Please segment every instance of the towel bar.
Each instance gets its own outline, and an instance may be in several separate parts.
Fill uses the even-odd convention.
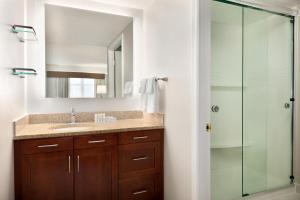
[[[154,80],[158,81],[160,80],[163,81],[168,82],[168,77],[165,77],[161,78],[157,78]]]

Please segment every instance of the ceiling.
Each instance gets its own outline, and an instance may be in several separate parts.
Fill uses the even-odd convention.
[[[300,2],[300,0],[261,0],[261,2],[270,3],[274,3],[280,6],[286,7],[289,8],[294,8],[298,6],[299,6]]]
[[[233,6],[229,4],[226,4],[221,2],[213,1],[212,6],[211,4],[212,10],[212,21],[215,23],[220,23],[229,25],[233,25],[237,26],[242,27],[243,23],[248,24],[264,20],[270,17],[274,16],[274,14],[268,12],[264,12],[254,9],[246,8],[244,14],[244,19],[243,16],[243,11],[242,7],[238,6]],[[281,20],[285,19],[286,20],[281,22],[289,22],[289,20],[291,19],[280,16]],[[263,0],[258,2],[260,2],[260,3],[264,2],[266,5],[267,1],[272,1],[270,0]],[[296,4],[292,4],[290,1],[291,5],[298,5]],[[277,0],[278,4],[280,0]],[[279,23],[279,17],[277,20],[278,20]],[[276,0],[271,0],[274,1]],[[274,3],[276,2],[271,2]]]
[[[279,8],[284,9],[293,9],[297,8],[300,4],[300,0],[233,0],[231,1],[240,2],[238,1],[243,2],[252,4],[252,3],[260,5],[260,4],[263,5]]]
[[[137,8],[139,9],[143,9],[147,8],[150,4],[154,2],[156,0],[90,0],[92,1],[110,4],[127,7]],[[249,0],[247,1],[254,2],[256,1],[259,2],[271,4],[275,4],[278,6],[280,6],[290,8],[294,8],[300,5],[300,0]]]
[[[104,3],[109,4],[125,7],[127,7],[139,9],[144,9],[150,5],[154,0],[90,0],[92,1]]]
[[[108,46],[131,22],[132,24],[133,19],[129,17],[115,15],[70,8],[51,5],[46,5],[46,43],[53,43],[71,45],[83,45],[104,46]]]
[[[137,8],[140,9],[144,9],[148,7],[154,0],[90,0],[92,1],[110,4],[127,7]],[[250,1],[256,1],[266,3],[276,4],[277,5],[290,8],[293,8],[299,5],[300,4],[300,0],[247,0]]]

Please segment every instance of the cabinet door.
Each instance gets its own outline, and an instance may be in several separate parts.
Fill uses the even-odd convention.
[[[63,151],[61,152],[54,152],[33,154],[29,155],[25,155],[22,160],[22,172],[23,176],[22,185],[22,199],[29,200],[73,200],[73,194],[73,155],[72,151]]]
[[[107,147],[94,148],[75,150],[74,160],[75,162],[75,200],[85,200],[89,199],[94,200],[112,200],[117,199],[117,164],[116,166],[117,158],[117,154],[116,147],[106,146]]]

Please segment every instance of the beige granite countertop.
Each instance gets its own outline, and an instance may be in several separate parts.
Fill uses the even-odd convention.
[[[130,119],[121,119],[114,122],[95,123],[91,122],[86,122],[73,124],[63,123],[49,123],[31,124],[27,124],[23,125],[21,129],[18,129],[15,133],[14,140],[34,139],[43,138],[59,137],[68,136],[80,135],[93,134],[102,134],[118,132],[133,131],[145,130],[162,129],[165,127],[163,121],[160,117],[148,115],[142,118]],[[69,130],[63,128],[68,128],[71,127]]]

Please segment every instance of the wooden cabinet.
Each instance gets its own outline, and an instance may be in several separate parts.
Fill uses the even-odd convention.
[[[98,134],[78,136],[43,139],[35,139],[15,141],[15,195],[17,200],[83,200],[87,199],[98,200],[163,200],[163,155],[162,151],[163,147],[163,130],[152,130],[150,131],[142,131],[108,134]]]
[[[157,186],[159,185],[159,180],[156,175],[148,175],[144,176],[139,176],[128,179],[120,180],[119,189],[119,199],[122,200],[153,200],[160,199],[160,198]]]
[[[16,172],[15,174],[16,178],[16,199],[33,200],[73,200],[73,169],[72,171],[73,161],[72,138],[61,138],[63,139],[40,140],[28,141],[21,143],[15,143],[17,147],[15,150],[17,155],[15,164]]]
[[[150,130],[148,131],[139,131],[123,133],[119,137],[119,157],[118,155],[119,163],[119,200],[163,200],[163,130]]]
[[[117,190],[116,186],[117,180],[117,156],[116,137],[112,135],[101,136],[97,135],[93,135],[89,136],[80,136],[74,138],[75,143],[75,148],[74,153],[76,166],[75,173],[75,200],[84,200],[88,199],[99,200],[113,200],[117,199]]]
[[[155,173],[159,173],[161,168],[160,143],[158,142],[153,143],[154,142],[134,144],[124,145],[119,145],[119,178],[128,178],[134,176],[149,174]]]

